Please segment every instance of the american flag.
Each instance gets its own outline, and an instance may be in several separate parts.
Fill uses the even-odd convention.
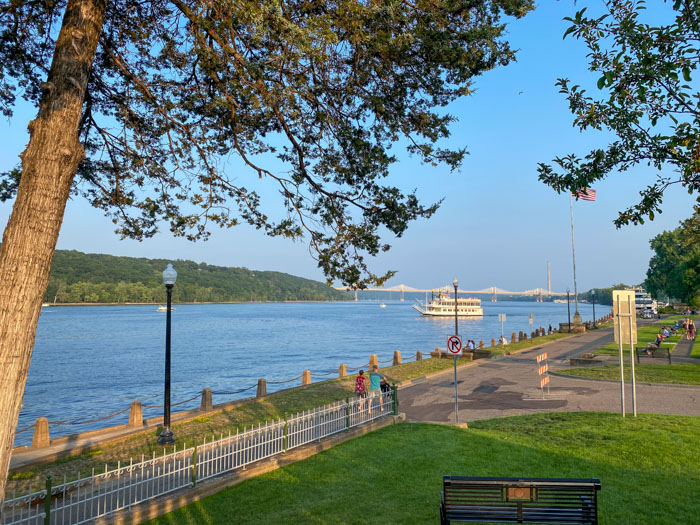
[[[596,190],[584,188],[574,193],[576,194],[572,193],[572,196],[576,196],[579,199],[587,201],[596,201]]]

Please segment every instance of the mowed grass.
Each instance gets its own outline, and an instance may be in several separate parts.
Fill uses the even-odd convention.
[[[635,374],[636,380],[642,382],[672,384],[700,385],[700,364],[692,363],[684,363],[669,365],[635,364]],[[607,365],[605,366],[583,367],[567,370],[557,371],[558,374],[596,379],[619,380],[620,376],[619,365]],[[626,378],[630,378],[630,365],[624,365],[624,374]],[[665,357],[659,357],[661,361]]]
[[[247,481],[152,521],[150,525],[241,524],[417,524],[439,523],[439,506],[443,475],[599,478],[602,484],[599,500],[599,517],[602,524],[646,524],[653,525],[697,523],[700,515],[700,501],[696,496],[700,486],[700,454],[696,439],[700,431],[700,417],[644,415],[624,419],[610,413],[549,413],[472,422],[469,429],[425,424],[402,424],[388,427],[343,444],[314,457]]]
[[[664,322],[660,325],[642,326],[637,329],[637,342],[636,346],[642,348],[648,343],[655,341],[657,335],[661,330],[663,326],[671,327],[673,323]],[[615,355],[619,355],[619,344],[613,342],[597,350],[594,354]],[[672,353],[674,345],[683,337],[682,333],[668,338],[661,345],[662,348],[670,348]],[[629,356],[629,343],[623,340],[623,353]]]

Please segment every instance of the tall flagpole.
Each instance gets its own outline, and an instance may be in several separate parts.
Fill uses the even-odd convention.
[[[572,250],[573,269],[574,287],[575,305],[574,324],[576,324],[577,319],[580,319],[580,315],[578,311],[578,300],[577,291],[576,270],[575,258],[574,235],[573,210],[573,197],[570,191],[570,206],[571,228]]]

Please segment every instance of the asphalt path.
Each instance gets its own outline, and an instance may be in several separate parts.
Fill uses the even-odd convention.
[[[491,418],[542,412],[577,411],[604,411],[621,413],[621,393],[620,382],[585,379],[554,375],[550,376],[549,391],[540,389],[537,356],[546,351],[551,372],[570,368],[569,359],[601,347],[614,340],[612,328],[606,328],[545,344],[509,356],[480,360],[458,369],[458,393],[459,423]],[[407,420],[451,424],[455,423],[455,396],[453,368],[436,375],[416,381],[400,389],[400,410],[406,413]],[[700,416],[700,387],[692,386],[636,383],[637,413],[677,414]],[[632,414],[632,389],[629,378],[625,378],[625,413]],[[685,346],[690,346],[688,341],[679,343],[677,350],[680,355],[687,354]],[[601,359],[610,363],[618,363],[618,358],[608,356]],[[655,363],[664,366],[666,359],[655,359]]]

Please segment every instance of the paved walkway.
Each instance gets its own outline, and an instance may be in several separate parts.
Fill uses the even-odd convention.
[[[539,385],[537,354],[547,352],[551,372],[570,368],[569,359],[610,343],[613,339],[613,328],[605,328],[543,345],[499,359],[481,360],[458,370],[459,422],[540,412],[561,411],[621,411],[619,382],[584,379],[551,375],[550,388],[543,398]],[[450,369],[433,377],[419,380],[400,389],[400,410],[406,413],[408,421],[418,421],[442,423],[455,423],[455,407],[453,370]],[[637,383],[637,413],[646,412],[700,416],[700,387],[692,386]],[[625,396],[627,414],[632,412],[632,386],[626,379]],[[678,355],[689,354],[690,342],[685,341],[678,344]],[[618,363],[618,358],[610,356],[602,359],[611,363]],[[674,362],[687,361],[699,362],[690,358],[676,359],[674,354]],[[656,363],[663,365],[667,360],[657,358]]]

